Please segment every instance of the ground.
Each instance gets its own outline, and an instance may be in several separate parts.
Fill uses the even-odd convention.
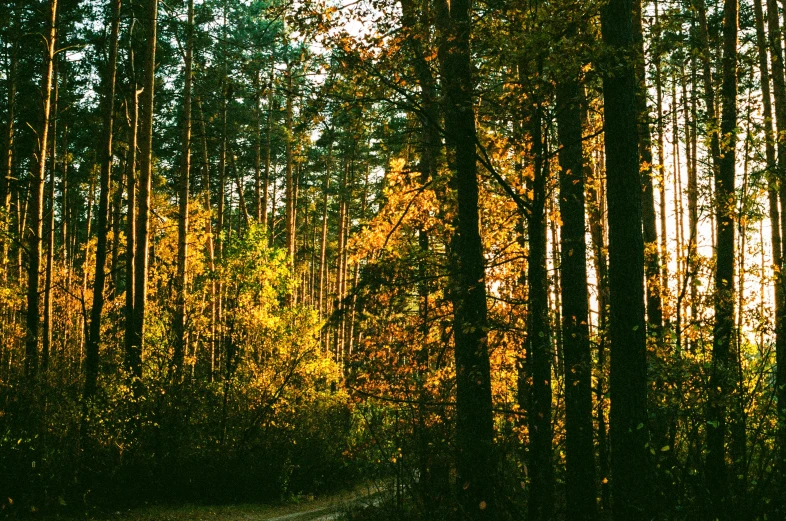
[[[384,491],[373,485],[364,485],[355,489],[330,496],[305,499],[280,505],[263,505],[257,504],[212,506],[194,505],[164,506],[150,506],[91,517],[91,521],[303,521],[332,521],[338,519],[342,513],[348,509],[378,503],[381,499]]]

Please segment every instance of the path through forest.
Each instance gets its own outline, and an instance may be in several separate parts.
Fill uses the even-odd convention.
[[[333,521],[339,519],[348,510],[378,505],[384,497],[385,489],[375,485],[366,485],[332,495],[307,500],[302,502],[279,505],[267,505],[255,504],[200,506],[194,505],[172,506],[149,506],[95,518],[94,521],[107,521],[111,520],[128,521],[304,521]]]

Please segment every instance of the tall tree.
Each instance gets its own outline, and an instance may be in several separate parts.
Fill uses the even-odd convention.
[[[639,153],[641,166],[643,237],[645,245],[646,301],[647,320],[650,334],[656,337],[660,337],[663,324],[663,318],[661,292],[660,269],[653,178],[654,172],[652,147],[651,120],[647,97],[644,37],[642,18],[642,0],[634,0],[633,7],[634,11],[633,28],[636,51],[637,109],[639,116],[638,130],[639,134]]]
[[[561,168],[559,206],[562,222],[561,235],[562,313],[563,347],[565,363],[566,481],[567,516],[571,519],[589,521],[596,519],[596,504],[593,435],[592,400],[592,365],[589,329],[589,304],[585,208],[585,176],[582,140],[582,86],[579,82],[579,69],[575,66],[569,68],[557,86],[557,119],[560,148],[559,161]],[[567,33],[568,39],[578,34],[578,23],[571,20]]]
[[[646,445],[648,440],[646,352],[646,339],[644,315],[644,249],[642,233],[641,192],[638,140],[638,114],[636,102],[635,45],[633,30],[633,4],[631,0],[612,0],[601,10],[601,29],[603,40],[612,56],[610,66],[603,71],[604,124],[606,160],[609,235],[610,345],[610,396],[611,400],[610,425],[613,518],[617,521],[631,521],[643,518],[647,512],[649,491],[649,468]]]
[[[729,363],[734,321],[735,207],[735,179],[737,108],[737,64],[738,0],[724,0],[722,79],[721,157],[714,181],[715,208],[717,245],[716,250],[713,343],[707,435],[707,483],[714,502],[714,515],[721,519],[729,518],[727,478],[725,459],[726,417],[726,394],[733,391]]]
[[[529,248],[527,278],[529,282],[526,355],[529,372],[529,413],[529,467],[532,475],[529,499],[529,517],[536,521],[551,519],[553,507],[552,421],[552,391],[551,372],[552,350],[549,314],[549,279],[546,266],[547,246],[547,228],[546,209],[548,200],[547,183],[549,173],[548,162],[545,158],[545,147],[543,131],[542,103],[536,102],[530,124],[534,169],[533,178],[529,184],[532,195],[531,209],[527,216],[527,225]]]
[[[113,156],[114,103],[117,68],[118,40],[120,21],[121,0],[111,0],[109,51],[103,79],[103,93],[101,103],[101,108],[103,119],[103,133],[101,146],[97,155],[100,160],[100,193],[97,226],[96,261],[93,289],[93,299],[90,318],[89,334],[86,345],[85,376],[84,396],[87,400],[95,394],[99,370],[99,350],[101,331],[101,322],[104,304],[105,268],[107,257],[107,241],[109,205]]]
[[[192,99],[192,75],[194,19],[194,5],[193,0],[188,0],[187,27],[187,38],[184,71],[183,104],[183,117],[182,160],[179,194],[178,247],[176,284],[177,288],[174,330],[175,334],[174,365],[176,379],[179,379],[187,346],[186,315],[186,291],[188,264],[189,191],[189,181],[191,166],[191,145],[192,123],[191,113]]]
[[[139,145],[140,167],[140,176],[138,190],[138,209],[136,219],[134,294],[134,306],[131,324],[132,336],[132,376],[138,381],[142,375],[142,351],[144,344],[149,256],[149,227],[152,183],[153,149],[152,151],[153,135],[155,75],[158,8],[158,0],[148,0],[142,4],[145,27],[146,50],[143,89],[140,101],[141,115]]]
[[[445,96],[444,111],[447,143],[454,157],[454,175],[458,208],[451,250],[451,298],[453,302],[456,375],[456,413],[457,483],[462,517],[468,519],[496,519],[498,510],[494,496],[495,461],[493,454],[493,427],[485,277],[485,269],[479,222],[474,89],[470,43],[472,11],[472,0],[438,0],[436,6],[436,20],[438,35],[438,57]]]
[[[41,84],[42,104],[42,119],[36,167],[30,182],[30,225],[26,228],[28,264],[27,310],[25,348],[25,374],[28,379],[35,379],[38,368],[38,355],[40,312],[39,308],[40,298],[39,288],[40,279],[41,250],[43,230],[44,190],[48,141],[50,126],[50,114],[52,103],[52,84],[57,32],[57,19],[58,7],[57,0],[49,0],[48,7],[46,32],[43,36],[45,44],[44,67]]]
[[[7,89],[7,122],[5,130],[5,145],[2,169],[0,176],[0,211],[4,220],[4,233],[11,228],[11,219],[10,215],[12,188],[11,184],[14,164],[14,153],[17,87],[17,75],[19,55],[19,47],[17,29],[19,8],[14,3],[6,34],[8,41],[9,60],[6,77]],[[6,237],[0,235],[0,269],[2,280],[7,280],[8,274],[8,264],[9,242]]]

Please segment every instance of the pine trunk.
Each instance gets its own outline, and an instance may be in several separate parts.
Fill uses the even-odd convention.
[[[612,489],[614,506],[613,519],[617,521],[632,521],[642,519],[649,510],[649,467],[646,447],[648,436],[645,315],[644,310],[644,246],[642,234],[641,181],[639,162],[637,87],[635,68],[636,51],[633,30],[633,6],[631,0],[612,0],[601,12],[601,30],[604,42],[617,58],[612,67],[603,72],[603,84],[609,235],[610,342],[611,346],[610,394],[611,400],[610,426]]]

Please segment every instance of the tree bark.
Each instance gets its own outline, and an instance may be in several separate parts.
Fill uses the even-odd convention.
[[[527,278],[529,282],[527,335],[526,350],[528,370],[529,409],[527,417],[529,424],[529,469],[531,477],[529,500],[529,518],[535,521],[551,520],[553,505],[553,487],[551,404],[552,398],[551,375],[551,337],[548,298],[549,291],[548,274],[546,267],[547,243],[547,231],[546,212],[547,197],[546,187],[548,171],[544,157],[544,147],[542,127],[542,109],[539,102],[532,117],[531,128],[532,150],[534,165],[534,177],[529,184],[533,196],[531,212],[527,215],[529,251],[527,267]]]
[[[285,236],[288,261],[290,268],[294,275],[296,246],[295,240],[295,181],[293,177],[293,108],[292,65],[290,59],[287,60],[286,79],[287,86],[286,101],[286,112],[285,119],[286,131],[285,143],[286,163],[285,167],[286,183],[286,208],[285,212],[286,224],[286,229]],[[287,293],[287,303],[293,304],[293,294]]]
[[[125,367],[129,374],[137,373],[136,366],[141,364],[141,359],[136,358],[137,353],[133,341],[133,327],[135,296],[136,232],[137,153],[138,139],[138,93],[133,62],[133,49],[129,53],[131,57],[132,80],[131,85],[132,90],[130,98],[129,145],[127,156],[126,191],[127,191],[126,242],[125,300],[125,318],[126,322],[125,339]]]
[[[38,370],[40,312],[39,308],[40,300],[39,288],[40,280],[41,249],[43,229],[43,210],[47,149],[52,101],[52,85],[54,58],[56,47],[57,25],[57,0],[49,0],[46,32],[45,39],[46,50],[44,58],[44,69],[41,86],[43,111],[42,125],[40,133],[39,148],[35,171],[30,182],[30,223],[26,230],[28,261],[28,277],[24,373],[29,382],[35,380]]]
[[[56,60],[53,71],[53,84],[54,88],[51,123],[51,149],[49,175],[49,182],[46,188],[45,201],[48,201],[48,207],[45,202],[45,210],[44,214],[46,222],[44,232],[46,239],[46,259],[44,281],[44,314],[42,346],[42,356],[41,365],[44,372],[48,369],[49,365],[53,337],[52,330],[52,321],[53,317],[52,308],[53,303],[52,288],[54,237],[54,186],[57,158],[57,128],[59,93],[58,80],[58,65]]]
[[[18,8],[14,6],[8,32],[11,48],[9,52],[10,56],[7,81],[7,115],[8,119],[5,131],[6,145],[2,167],[3,171],[0,177],[0,210],[5,221],[5,232],[11,228],[11,201],[12,187],[11,183],[13,175],[15,139],[16,100],[17,84],[18,54],[19,46],[16,31],[16,27],[18,23]],[[3,282],[7,281],[8,273],[8,265],[9,243],[3,233],[0,237],[0,270]]]
[[[175,381],[179,382],[182,376],[184,357],[188,347],[186,325],[186,300],[187,294],[189,203],[189,185],[191,166],[191,145],[192,123],[191,111],[192,103],[192,71],[193,49],[194,15],[194,0],[188,0],[188,18],[186,51],[184,69],[183,110],[182,164],[179,191],[178,249],[177,258],[176,295],[176,307],[174,319],[174,361]]]
[[[778,14],[778,6],[776,0],[767,0],[767,15],[770,44],[770,54],[773,84],[773,93],[775,104],[775,116],[777,127],[776,139],[777,151],[777,175],[780,201],[782,208],[779,216],[781,232],[786,231],[786,212],[783,207],[786,202],[786,138],[786,81],[784,77],[784,70],[781,29]],[[782,349],[776,348],[776,368],[775,383],[777,391],[778,433],[780,452],[778,458],[778,465],[781,478],[786,477],[786,338]],[[781,233],[781,262],[778,268],[783,268],[783,260],[786,255],[786,243]],[[785,279],[780,277],[782,298],[786,298]],[[786,505],[786,492],[780,500]],[[773,222],[772,228],[777,227]]]
[[[113,158],[114,101],[115,93],[121,0],[110,0],[111,10],[111,28],[109,38],[109,53],[103,80],[102,112],[103,122],[103,139],[97,156],[100,162],[100,193],[97,226],[96,262],[93,289],[93,299],[90,318],[89,335],[86,345],[85,380],[83,395],[84,399],[90,399],[96,392],[99,369],[99,352],[102,314],[103,314],[105,278],[105,268],[107,256],[107,241],[109,206],[109,200],[111,193],[111,177]]]
[[[735,196],[735,160],[737,113],[737,53],[738,9],[737,0],[725,0],[724,5],[722,78],[722,109],[721,132],[723,144],[714,184],[715,191],[716,227],[717,244],[716,249],[713,344],[707,428],[707,454],[706,461],[707,483],[713,499],[714,515],[720,519],[729,519],[728,489],[725,454],[727,394],[735,389],[729,375],[730,350],[734,323],[734,296],[735,230],[734,213],[736,209]]]
[[[633,32],[636,49],[635,72],[636,70],[637,92],[636,100],[638,114],[639,150],[642,184],[642,208],[643,236],[645,253],[646,295],[646,309],[649,334],[660,342],[662,333],[663,321],[660,273],[660,257],[658,249],[658,242],[653,180],[653,155],[652,150],[651,119],[647,99],[644,39],[642,23],[642,0],[634,0]]]
[[[566,493],[567,518],[579,521],[593,521],[596,517],[595,470],[591,389],[592,369],[589,329],[589,299],[586,257],[587,253],[585,211],[585,178],[582,141],[582,91],[577,70],[573,70],[567,78],[557,84],[557,111],[558,137],[560,146],[559,161],[561,168],[559,206],[562,221],[561,238],[562,312],[563,347],[565,364]],[[576,34],[577,30],[574,24],[569,30],[569,34]]]
[[[644,309],[644,247],[642,233],[641,192],[638,139],[638,116],[636,96],[635,50],[633,30],[633,6],[631,0],[612,0],[601,12],[601,30],[604,42],[616,58],[614,65],[603,72],[604,121],[607,174],[609,237],[609,262],[611,370],[610,375],[611,412],[610,421],[612,488],[615,521],[630,521],[642,519],[648,510],[649,482],[650,471],[646,451],[648,435],[645,314]]]
[[[147,24],[145,37],[146,45],[146,56],[145,75],[140,106],[142,112],[141,117],[139,145],[140,165],[140,174],[138,200],[138,213],[136,217],[136,241],[134,308],[132,324],[132,345],[133,351],[132,376],[137,382],[135,389],[141,389],[142,365],[142,357],[144,342],[147,296],[147,274],[149,262],[149,227],[152,181],[154,100],[157,22],[158,16],[158,0],[148,0],[142,5],[146,10],[144,18]]]
[[[456,439],[457,457],[456,466],[460,513],[462,518],[477,520],[497,519],[498,508],[494,495],[495,463],[493,452],[493,426],[489,354],[487,337],[488,326],[483,248],[480,235],[476,151],[477,142],[470,43],[472,0],[438,1],[437,10],[438,55],[444,88],[444,112],[447,143],[455,157],[453,175],[456,188],[458,209],[451,249],[450,297],[453,303],[456,376]]]

